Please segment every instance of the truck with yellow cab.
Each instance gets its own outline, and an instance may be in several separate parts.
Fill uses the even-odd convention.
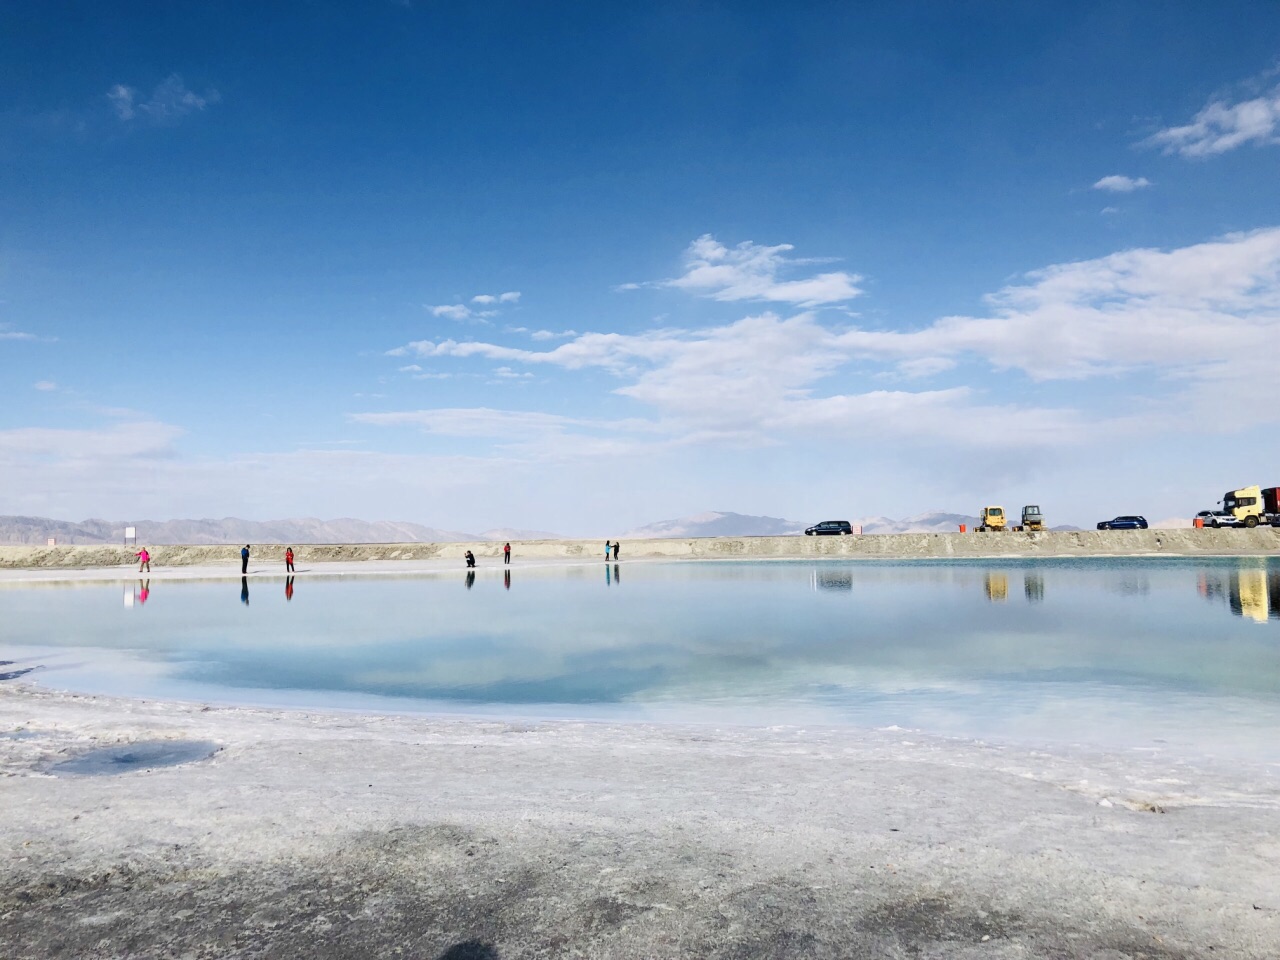
[[[980,524],[977,528],[977,532],[1003,532],[1006,528],[1006,517],[1002,506],[987,506],[982,509]]]
[[[1232,525],[1254,528],[1261,524],[1280,526],[1280,487],[1262,488],[1257,485],[1226,492],[1222,500],[1223,512],[1236,522]]]

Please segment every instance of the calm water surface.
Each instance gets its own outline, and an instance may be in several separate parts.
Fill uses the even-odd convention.
[[[1002,562],[700,562],[532,568],[482,568],[470,583],[464,572],[412,577],[284,577],[228,581],[13,585],[0,587],[1,675],[34,666],[29,678],[60,689],[249,704],[489,715],[907,727],[928,732],[1019,740],[1162,746],[1234,756],[1280,758],[1280,561],[1126,559]]]

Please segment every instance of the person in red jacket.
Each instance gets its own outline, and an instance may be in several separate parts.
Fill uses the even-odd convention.
[[[286,570],[291,573],[294,572],[294,554],[292,548],[288,547],[286,550],[285,555]]]
[[[510,564],[511,548],[509,542],[504,544],[503,552],[504,556],[504,564]]]

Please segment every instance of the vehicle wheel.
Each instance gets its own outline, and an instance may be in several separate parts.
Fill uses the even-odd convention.
[[[1255,516],[1250,516],[1245,518],[1244,523],[1245,527],[1251,529],[1255,528],[1258,524],[1258,518]]]

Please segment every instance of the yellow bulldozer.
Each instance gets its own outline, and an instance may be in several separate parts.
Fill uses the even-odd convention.
[[[1006,528],[1006,517],[1002,506],[988,506],[983,508],[980,523],[977,528],[977,532],[1003,532]]]

